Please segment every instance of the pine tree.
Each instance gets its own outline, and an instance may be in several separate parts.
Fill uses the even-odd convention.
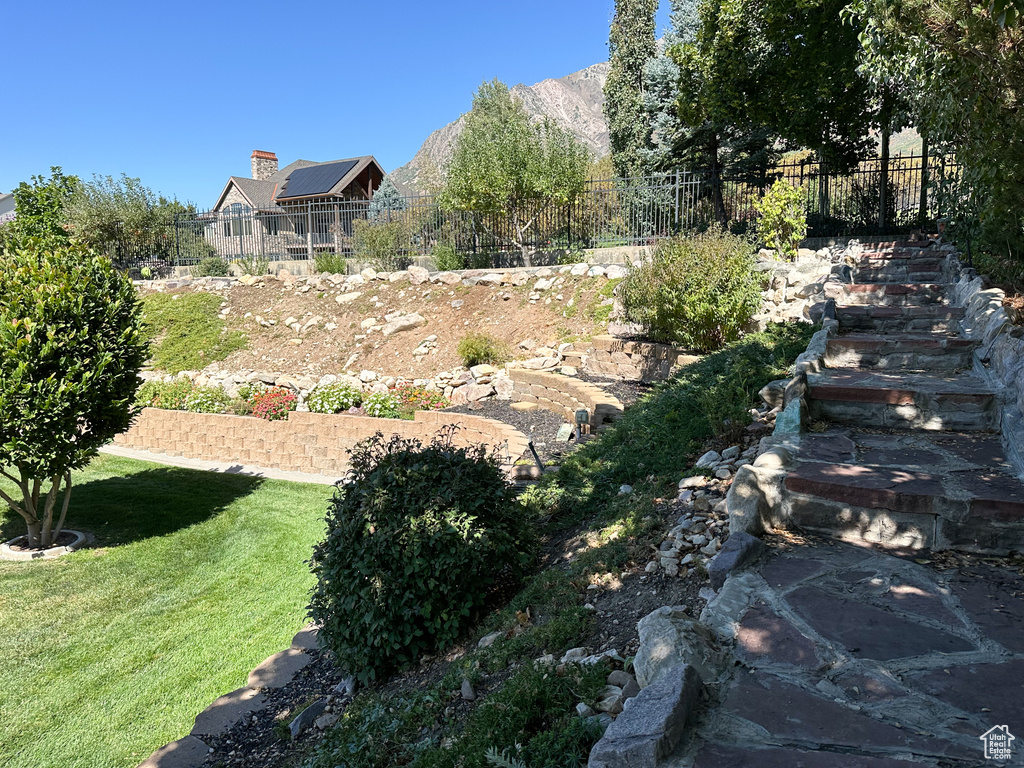
[[[402,211],[406,208],[406,202],[404,197],[393,182],[389,176],[385,176],[380,186],[373,194],[372,200],[368,207],[367,215],[369,219],[373,220],[379,217],[387,219],[391,213]]]
[[[650,125],[645,104],[645,67],[656,56],[655,19],[658,6],[657,0],[617,0],[609,37],[610,69],[605,89],[605,113],[609,127],[611,151],[616,174],[623,177],[642,175],[647,170],[652,146]]]

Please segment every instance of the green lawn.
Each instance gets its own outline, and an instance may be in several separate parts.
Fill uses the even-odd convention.
[[[76,476],[68,525],[95,533],[97,546],[50,562],[0,563],[0,764],[6,768],[97,768],[134,766],[158,746],[187,734],[197,713],[219,695],[245,684],[248,671],[270,654],[287,647],[294,632],[305,623],[306,594],[314,582],[304,561],[323,530],[322,517],[331,488],[203,472],[103,456]],[[21,519],[5,508],[0,513],[0,533],[4,540],[22,532]]]

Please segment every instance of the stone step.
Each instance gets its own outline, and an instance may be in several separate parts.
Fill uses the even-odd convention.
[[[973,365],[973,351],[980,345],[978,341],[937,334],[903,335],[850,334],[845,336],[829,339],[826,346],[825,363],[829,368],[867,368],[879,370],[924,371],[948,371],[969,368]]]
[[[928,333],[937,332],[956,333],[959,320],[964,316],[964,309],[943,306],[905,307],[839,306],[836,312],[842,331],[863,331],[877,333]]]
[[[848,368],[837,368],[808,376],[810,418],[860,426],[933,430],[992,430],[998,427],[998,413],[994,393],[984,382],[972,375],[944,376],[920,373],[898,375]]]
[[[850,284],[836,283],[825,283],[825,298],[834,298],[838,306],[920,306],[941,304],[945,299],[947,286],[942,284],[858,283]]]
[[[912,433],[873,433],[862,431],[831,430],[823,434],[802,436],[796,465],[788,472],[785,482],[787,512],[793,522],[805,528],[824,531],[842,538],[910,548],[948,548],[987,552],[1024,551],[1024,485],[1015,475],[997,436]]]
[[[943,270],[940,264],[925,264],[919,265],[907,262],[906,263],[880,264],[853,267],[853,279],[859,283],[932,283],[941,279]]]

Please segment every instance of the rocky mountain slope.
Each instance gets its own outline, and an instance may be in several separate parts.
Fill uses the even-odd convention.
[[[548,116],[572,132],[597,158],[609,153],[608,129],[603,112],[604,99],[603,90],[607,77],[609,66],[605,61],[558,79],[547,79],[530,86],[519,84],[512,88],[513,94],[522,101],[528,113],[535,118]],[[464,126],[464,116],[433,132],[426,140],[410,162],[392,172],[391,177],[398,185],[412,191],[423,191],[438,168],[443,167],[451,153],[451,147]]]

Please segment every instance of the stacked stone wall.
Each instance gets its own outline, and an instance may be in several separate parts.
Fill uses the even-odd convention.
[[[512,368],[509,372],[514,384],[513,401],[535,403],[540,407],[565,416],[570,423],[574,423],[576,410],[586,410],[592,428],[596,429],[619,418],[623,410],[622,402],[595,385],[562,375]]]
[[[249,416],[206,414],[145,408],[128,431],[115,438],[115,444],[133,449],[222,463],[232,463],[316,474],[343,474],[348,465],[347,451],[359,441],[379,432],[428,442],[441,428],[451,424],[459,425],[454,440],[457,445],[485,444],[491,446],[509,445],[507,457],[514,462],[527,448],[527,439],[519,431],[498,421],[471,415],[436,412],[417,412],[413,421],[292,411],[287,420],[268,421]]]

